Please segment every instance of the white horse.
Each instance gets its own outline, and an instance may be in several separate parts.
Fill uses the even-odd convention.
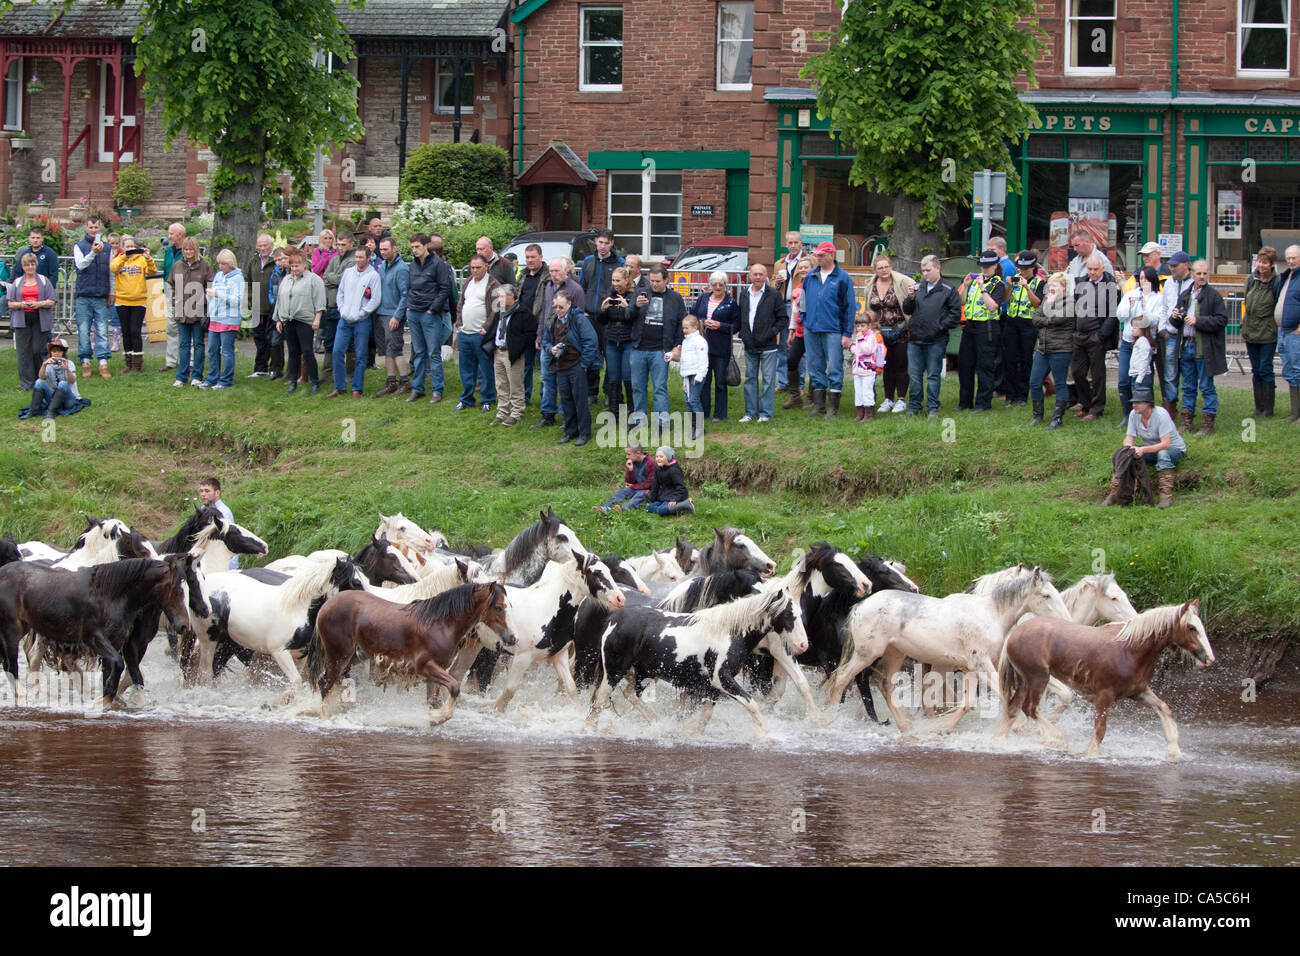
[[[111,517],[103,519],[87,519],[88,526],[79,536],[72,550],[65,552],[40,541],[30,541],[19,544],[17,549],[24,560],[50,560],[52,568],[71,570],[118,561],[125,557],[158,557],[157,551],[141,536],[133,532],[124,522]],[[125,541],[134,546],[130,553],[124,553],[118,542]]]
[[[1070,619],[1076,623],[1092,625],[1098,621],[1113,622],[1125,622],[1137,617],[1138,613],[1124,590],[1119,586],[1113,573],[1101,573],[1086,576],[1061,593],[1062,600],[1070,612]]]
[[[325,599],[342,590],[364,588],[350,557],[313,563],[280,586],[267,585],[239,572],[225,571],[209,575],[205,583],[211,616],[198,620],[191,612],[191,624],[196,636],[200,658],[198,681],[211,682],[213,661],[219,637],[226,636],[246,648],[271,656],[295,690],[303,681],[290,651],[307,647],[316,614]]]
[[[664,551],[656,551],[649,554],[625,559],[625,563],[647,582],[678,582],[686,578],[686,574],[671,549]]]
[[[448,561],[434,553],[439,550],[449,550],[450,545],[446,537],[437,530],[425,530],[399,512],[391,516],[379,514],[380,522],[373,537],[387,537],[390,545],[405,557],[413,569],[414,576],[421,577],[434,567],[445,565]]]
[[[578,692],[572,675],[567,643],[557,648],[545,639],[555,630],[572,632],[578,606],[584,599],[593,598],[612,611],[623,607],[626,600],[623,592],[613,579],[606,565],[594,555],[571,552],[571,561],[547,563],[539,581],[526,587],[507,586],[507,620],[511,635],[516,639],[504,689],[494,705],[497,712],[504,712],[533,664],[545,661],[554,666],[565,693],[575,705],[579,703]]]
[[[885,700],[902,733],[911,728],[911,717],[898,707],[893,695],[894,679],[907,656],[938,670],[984,676],[994,693],[998,692],[997,662],[1007,633],[1025,612],[1069,619],[1069,614],[1049,575],[1040,569],[1017,566],[979,578],[968,592],[937,598],[895,590],[876,592],[854,607],[846,623],[849,636],[840,667],[834,672],[825,707],[833,714],[850,682],[862,671],[884,657]],[[942,732],[951,731],[974,703],[974,695],[966,692]]]

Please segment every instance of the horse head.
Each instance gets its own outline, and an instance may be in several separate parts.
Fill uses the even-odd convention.
[[[507,607],[508,595],[504,584],[497,582],[488,582],[474,585],[476,596],[486,592],[486,604],[479,623],[493,629],[504,646],[513,646],[518,642],[510,630],[507,618]]]
[[[673,549],[673,557],[684,575],[690,575],[699,563],[699,552],[690,541],[679,536],[676,540]]]
[[[602,559],[609,570],[612,577],[617,584],[633,588],[644,594],[649,595],[651,590],[641,577],[621,556],[613,556],[607,556]]]
[[[823,596],[830,591],[850,593],[859,598],[864,597],[872,591],[872,581],[844,552],[826,542],[817,542],[794,563],[797,570],[801,564],[805,572],[805,583],[811,583],[815,595]],[[801,587],[797,593],[803,593]]]
[[[335,563],[330,576],[330,584],[339,591],[351,590],[364,591],[364,584],[357,572],[357,568],[350,557],[340,557],[335,559]]]
[[[686,576],[686,572],[679,561],[672,552],[672,548],[668,551],[651,553],[657,569],[657,575],[660,579],[672,582],[680,581]]]
[[[865,573],[872,583],[873,591],[890,590],[899,590],[919,594],[920,590],[916,583],[906,576],[905,567],[902,563],[883,559],[875,555],[867,554],[857,562],[857,566]]]
[[[380,512],[380,523],[375,534],[385,534],[393,545],[405,545],[420,551],[433,551],[439,546],[430,534],[399,512],[392,516],[385,516]]]
[[[741,562],[738,566],[750,567],[761,572],[764,577],[769,577],[774,574],[777,568],[776,562],[766,555],[758,545],[747,535],[735,529],[726,529],[731,533],[730,550],[738,556]],[[729,553],[728,563],[731,567],[732,557]]]
[[[371,542],[358,553],[354,561],[377,587],[388,581],[398,585],[415,583],[416,579],[406,568],[398,551],[390,547],[387,536],[372,536]]]
[[[207,617],[210,612],[200,579],[192,577],[193,557],[187,554],[180,555],[172,554],[150,567],[162,569],[162,576],[153,592],[159,602],[161,611],[168,621],[171,630],[180,635],[191,634],[190,617],[191,609],[199,618]]]
[[[217,533],[220,539],[232,554],[246,554],[262,556],[268,552],[269,548],[265,541],[246,528],[230,520],[223,517],[218,513],[219,524]]]
[[[1070,620],[1069,611],[1052,581],[1051,575],[1044,571],[1038,566],[1034,566],[1032,571],[1020,565],[1022,574],[1029,574],[1029,589],[1026,599],[1027,608],[1038,614]]]
[[[1137,612],[1123,588],[1119,586],[1113,572],[1098,576],[1100,580],[1099,595],[1096,607],[1100,615],[1108,621],[1126,621],[1138,616]]]
[[[577,537],[576,533],[551,511],[543,519],[546,530],[546,544],[548,557],[552,560],[561,561],[567,560],[571,553],[575,559],[579,556],[587,556],[589,552]]]
[[[1186,602],[1180,607],[1178,615],[1178,626],[1175,632],[1174,640],[1177,645],[1194,657],[1199,668],[1209,667],[1216,659],[1211,647],[1202,621],[1199,615],[1199,597]]]
[[[579,555],[575,550],[573,557],[581,573],[587,590],[592,597],[596,599],[608,609],[615,610],[623,607],[626,602],[625,596],[616,583],[608,567],[596,556],[590,553]]]
[[[770,617],[769,630],[785,641],[791,653],[797,656],[808,651],[809,642],[802,616],[796,605],[794,596],[783,590],[777,593],[778,601],[769,603],[768,610]]]

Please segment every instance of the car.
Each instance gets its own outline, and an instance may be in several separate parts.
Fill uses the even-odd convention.
[[[717,236],[699,240],[685,247],[669,265],[670,280],[674,288],[685,297],[691,297],[699,294],[707,288],[709,277],[715,270],[727,273],[729,285],[735,286],[745,282],[749,266],[749,245],[747,237],[727,236]]]
[[[581,232],[569,231],[531,232],[513,238],[500,253],[504,257],[513,252],[518,262],[522,264],[525,260],[525,250],[528,245],[535,243],[541,247],[544,261],[549,263],[551,259],[561,256],[566,256],[572,259],[577,268],[585,257],[595,252],[594,242],[596,230],[592,228]],[[615,247],[615,253],[621,257],[623,253]]]

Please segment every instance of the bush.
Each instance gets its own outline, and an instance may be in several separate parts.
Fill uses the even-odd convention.
[[[499,250],[515,237],[529,229],[527,224],[508,215],[497,213],[487,213],[462,226],[456,227],[443,233],[444,243],[444,256],[449,263],[458,268],[464,267],[475,252],[475,244],[480,237],[486,235],[492,240],[495,248]]]
[[[410,256],[409,243],[411,235],[417,232],[436,233],[446,236],[448,232],[474,220],[477,215],[476,210],[468,204],[440,199],[417,199],[401,202],[394,213],[390,230],[401,255]]]
[[[507,187],[508,155],[501,147],[471,143],[434,143],[422,145],[412,153],[402,172],[399,199],[441,198],[461,201],[482,210],[503,210],[508,200]]]
[[[355,227],[359,225],[364,214],[360,208],[354,208],[349,213],[349,218],[353,226]]]
[[[135,163],[119,169],[117,182],[113,191],[113,200],[118,207],[138,207],[152,197],[152,182],[150,173],[142,164]]]

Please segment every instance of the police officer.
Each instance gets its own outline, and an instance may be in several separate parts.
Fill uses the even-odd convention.
[[[1008,403],[1019,408],[1027,404],[1029,376],[1037,333],[1031,317],[1045,294],[1045,280],[1037,277],[1037,257],[1033,252],[1026,250],[1019,253],[1014,262],[1018,271],[1010,280],[1010,296],[1002,329],[1002,347],[1005,391]]]
[[[1007,285],[1001,273],[1000,258],[995,250],[984,249],[977,261],[982,273],[969,275],[959,290],[964,302],[964,328],[958,356],[959,400],[958,409],[978,413],[990,410],[1001,348],[999,322],[1001,304],[1007,300]],[[978,392],[975,387],[975,378],[978,373]]]

